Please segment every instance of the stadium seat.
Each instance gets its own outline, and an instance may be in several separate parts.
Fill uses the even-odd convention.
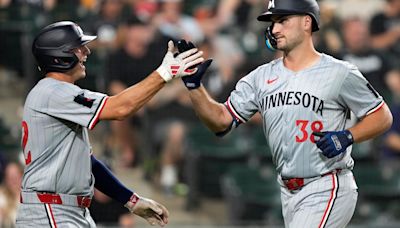
[[[229,220],[235,225],[252,223],[273,225],[280,224],[282,221],[280,195],[280,190],[276,180],[276,174],[272,167],[254,168],[243,166],[232,166],[230,170],[225,174],[222,183],[224,196],[227,201],[227,207],[229,214]]]
[[[400,197],[400,180],[394,169],[390,167],[383,167],[376,163],[370,162],[366,162],[362,163],[357,163],[354,168],[353,172],[357,183],[359,187],[359,193],[371,197],[389,197],[387,198],[396,197]]]
[[[185,172],[185,178],[189,187],[189,192],[187,196],[187,210],[196,207],[200,201],[200,197],[203,196],[219,198],[222,196],[221,192],[220,179],[232,165],[238,164],[243,165],[247,165],[248,155],[248,147],[247,143],[241,135],[240,131],[234,131],[228,135],[222,138],[216,136],[202,125],[195,126],[188,132],[187,139],[187,149],[186,149],[184,166]]]
[[[399,169],[394,166],[389,166],[388,164],[382,165],[376,162],[356,162],[353,172],[354,172],[355,179],[359,188],[359,195],[356,210],[353,219],[355,223],[368,221],[373,222],[380,219],[389,220],[399,220],[400,212],[400,188],[400,178],[398,174]]]

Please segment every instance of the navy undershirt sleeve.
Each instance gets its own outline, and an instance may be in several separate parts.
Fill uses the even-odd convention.
[[[103,193],[115,200],[124,204],[129,200],[133,193],[133,192],[124,186],[111,172],[102,162],[98,160],[92,155],[91,157],[92,171],[95,178],[95,183],[94,187]]]

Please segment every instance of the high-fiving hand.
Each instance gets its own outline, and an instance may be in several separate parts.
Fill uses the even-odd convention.
[[[156,70],[164,80],[164,81],[168,82],[174,78],[182,77],[194,74],[197,70],[197,68],[191,69],[190,68],[197,65],[204,61],[203,54],[203,52],[198,50],[197,48],[193,48],[177,55],[178,56],[174,57],[175,47],[173,41],[168,41],[168,51],[165,56],[163,60],[161,65]]]
[[[315,136],[320,137],[316,142],[317,147],[321,150],[323,155],[329,158],[335,157],[336,156],[346,151],[347,147],[353,144],[354,142],[353,136],[349,130],[344,130],[342,131],[335,131],[317,132],[313,132],[314,137]]]
[[[131,213],[135,214],[145,219],[149,224],[153,226],[157,224],[161,226],[165,226],[168,222],[169,213],[167,209],[162,205],[158,203],[153,200],[142,197],[141,197],[135,193],[134,193],[130,199],[125,205],[125,207],[129,209]]]
[[[202,78],[208,68],[212,62],[212,59],[209,59],[200,64],[201,65],[196,66],[198,70],[194,74],[189,77],[182,77],[183,82],[186,87],[190,90],[200,87]],[[186,42],[186,40],[179,40],[177,44],[178,49],[179,53],[183,53],[188,50],[195,48],[196,48],[194,44],[191,42]]]

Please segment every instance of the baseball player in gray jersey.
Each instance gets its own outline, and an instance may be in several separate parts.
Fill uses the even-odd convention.
[[[258,17],[259,21],[272,22],[266,30],[266,43],[269,49],[277,49],[283,52],[283,57],[259,67],[240,80],[225,103],[221,104],[213,100],[201,84],[202,69],[192,77],[182,78],[189,91],[193,106],[200,119],[213,131],[220,135],[224,135],[234,127],[246,122],[258,111],[262,116],[264,133],[272,152],[272,158],[278,174],[277,179],[281,187],[282,210],[285,226],[289,228],[343,228],[348,224],[354,212],[358,195],[357,188],[352,172],[354,162],[351,156],[351,145],[377,136],[389,128],[392,122],[391,113],[382,98],[372,87],[355,66],[316,51],[312,42],[312,32],[319,30],[319,8],[315,0],[270,0],[268,11]],[[359,120],[355,125],[347,129],[345,127],[349,112],[353,112]],[[191,43],[185,45],[193,48]]]
[[[188,69],[203,61],[202,52],[192,49],[174,57],[174,45],[171,40],[168,44],[168,51],[158,69],[149,75],[146,79],[116,95],[110,97],[106,95],[79,88],[74,82],[85,77],[85,68],[84,64],[91,50],[86,45],[97,37],[84,35],[80,27],[72,22],[64,21],[52,24],[41,30],[33,42],[32,50],[40,69],[45,75],[29,93],[25,102],[22,125],[22,144],[26,165],[22,181],[21,204],[19,208],[16,222],[18,227],[96,227],[88,210],[93,193],[94,187],[114,199],[120,202],[133,213],[144,218],[152,225],[158,224],[163,227],[168,221],[168,211],[164,206],[152,200],[140,196],[127,188],[99,161],[92,154],[92,149],[89,141],[88,130],[93,129],[100,120],[121,120],[132,114],[140,108],[171,79],[190,75],[196,72],[198,68]]]

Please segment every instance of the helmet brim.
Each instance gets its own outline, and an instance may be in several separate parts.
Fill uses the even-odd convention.
[[[98,37],[96,36],[83,35],[81,38],[81,45],[85,45],[94,40]]]
[[[272,22],[272,16],[277,15],[285,16],[288,15],[294,15],[298,13],[284,11],[276,12],[266,11],[268,12],[266,12],[262,14],[257,17],[257,20],[260,21]]]
[[[315,16],[309,13],[303,12],[304,11],[289,10],[291,11],[285,10],[274,10],[272,11],[270,10],[258,16],[257,19],[258,21],[271,22],[272,22],[272,16],[277,15],[281,16],[296,15],[310,15],[313,19],[313,23],[312,32],[318,31],[319,29],[319,25],[318,27],[319,22],[317,21],[316,20]]]

